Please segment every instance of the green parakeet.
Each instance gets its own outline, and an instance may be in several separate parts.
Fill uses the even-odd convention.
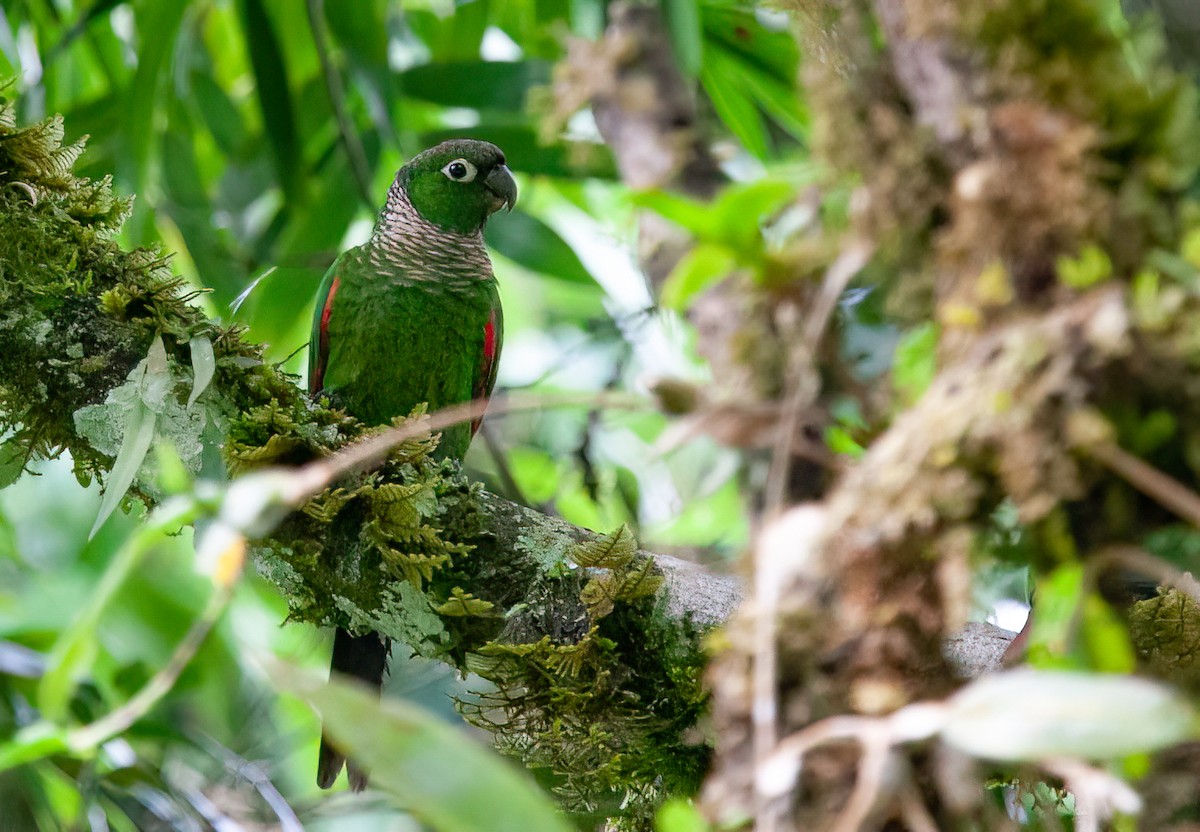
[[[329,396],[332,402],[367,424],[385,424],[427,402],[429,411],[488,396],[494,385],[503,332],[502,312],[495,278],[481,232],[491,213],[514,204],[518,190],[500,149],[483,141],[458,140],[442,143],[418,155],[398,171],[368,242],[341,254],[328,271],[318,291],[310,345],[309,374],[310,392]],[[377,689],[381,686],[391,643],[375,632],[358,635],[337,629],[330,670],[362,679]],[[440,457],[463,458],[479,422],[446,428],[436,452]],[[324,789],[332,786],[346,759],[323,735],[316,782]],[[364,788],[367,775],[351,761],[347,766],[352,789]]]

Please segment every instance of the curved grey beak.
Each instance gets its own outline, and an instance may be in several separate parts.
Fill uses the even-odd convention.
[[[492,210],[498,210],[502,206],[506,206],[510,212],[517,201],[518,192],[516,183],[507,165],[498,165],[488,174],[484,181],[484,186],[498,198]]]

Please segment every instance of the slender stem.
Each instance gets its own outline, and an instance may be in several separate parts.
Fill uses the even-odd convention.
[[[152,512],[146,524],[118,550],[82,611],[56,642],[48,659],[48,667],[39,684],[38,703],[45,717],[52,720],[63,717],[77,685],[75,675],[86,651],[83,645],[93,639],[95,627],[117,592],[136,571],[149,553],[171,533],[195,519],[198,513],[195,503],[188,501],[171,501]]]
[[[788,485],[801,415],[816,393],[810,380],[817,377],[816,363],[820,345],[839,299],[851,280],[867,265],[874,253],[874,245],[859,239],[844,250],[826,271],[819,294],[807,310],[790,371],[765,491],[766,516],[779,513],[787,501]]]
[[[850,281],[866,264],[873,252],[873,246],[860,241],[843,252],[826,271],[820,291],[801,326],[799,339],[792,351],[784,399],[777,423],[777,430],[765,492],[765,515],[769,520],[780,515],[789,499],[788,489],[801,415],[816,397],[817,357],[824,334],[836,308],[837,301]],[[763,561],[765,546],[756,547],[755,629],[752,680],[752,745],[756,771],[776,749],[778,739],[776,616],[779,587],[770,584],[769,579],[776,571]],[[754,811],[756,828],[769,832],[780,826],[782,814],[778,801],[769,800],[756,790]]]
[[[498,479],[510,498],[524,505],[529,505],[528,501],[512,473],[503,449],[496,438],[488,423],[485,421],[480,427],[479,432],[488,451],[494,462]]]
[[[129,728],[167,694],[189,663],[225,609],[232,595],[232,585],[220,587],[214,592],[200,617],[194,621],[166,665],[123,705],[96,721],[70,732],[67,739],[68,746],[77,752],[93,748]]]
[[[1177,480],[1111,442],[1090,447],[1089,453],[1108,468],[1125,479],[1136,488],[1196,527],[1200,527],[1200,495]]]
[[[303,832],[304,827],[289,803],[274,784],[262,765],[246,759],[206,734],[195,731],[187,731],[188,735],[199,745],[206,747],[215,757],[219,758],[228,773],[252,785],[272,810],[279,821],[279,832]]]
[[[1137,547],[1129,545],[1114,545],[1102,549],[1089,555],[1087,563],[1090,572],[1094,573],[1108,566],[1119,566],[1147,576],[1160,584],[1173,587],[1188,596],[1200,606],[1200,582],[1190,574],[1179,569],[1167,562]]]
[[[307,0],[306,6],[308,18],[323,77],[341,138],[360,197],[372,211],[377,207],[377,201],[372,192],[371,176],[364,149],[358,135],[346,112],[344,92],[340,76],[332,65],[325,33],[323,0]]]
[[[425,418],[412,420],[356,443],[334,455],[310,463],[299,469],[289,469],[291,486],[286,498],[293,504],[297,504],[317,493],[339,478],[353,471],[368,468],[381,463],[390,451],[403,442],[488,414],[494,417],[503,414],[552,407],[587,406],[633,409],[645,406],[645,401],[627,394],[600,394],[589,392],[556,395],[534,394],[507,396],[500,401],[474,400],[442,409]]]

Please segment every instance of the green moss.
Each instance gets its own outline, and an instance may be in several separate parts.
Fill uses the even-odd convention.
[[[667,795],[694,795],[708,764],[710,749],[691,734],[708,701],[700,679],[707,659],[698,648],[698,632],[688,624],[668,620],[651,599],[661,582],[648,560],[637,557],[636,542],[624,526],[608,537],[576,546],[566,555],[589,574],[578,595],[588,627],[574,638],[556,640],[547,635],[527,643],[503,638],[485,645],[467,657],[466,667],[494,684],[496,689],[459,705],[471,723],[492,731],[499,749],[522,760],[553,787],[568,810],[583,817],[620,816],[619,828],[648,829],[655,809]]]
[[[1196,88],[1185,75],[1172,72],[1162,59],[1162,41],[1148,32],[1131,35],[1121,29],[1110,5],[1092,0],[1021,0],[980,4],[978,14],[964,13],[965,36],[978,36],[996,66],[994,94],[1016,97],[1032,95],[1098,129],[1096,180],[1115,191],[1114,219],[1121,231],[1109,242],[1109,253],[1120,271],[1134,266],[1154,245],[1176,249],[1181,231],[1178,214],[1179,198],[1200,171],[1200,149],[1192,136],[1197,114]]]
[[[1200,641],[1200,607],[1185,593],[1175,589],[1163,588],[1157,596],[1134,604],[1130,611],[1130,634],[1136,649],[1151,672],[1194,690],[1200,685],[1200,652],[1196,648]]]
[[[207,425],[232,419],[236,432],[248,429],[238,423],[245,411],[266,401],[305,423],[303,395],[279,372],[261,364],[261,349],[243,341],[240,329],[217,327],[189,302],[194,295],[170,269],[167,255],[143,248],[125,252],[112,239],[128,214],[131,200],[114,195],[110,178],[94,181],[74,176],[71,169],[83,149],[83,142],[62,146],[63,126],[59,117],[29,127],[16,127],[13,107],[0,98],[0,299],[6,311],[0,318],[0,430],[11,431],[3,456],[27,462],[69,450],[81,481],[106,473],[124,433],[121,403],[105,401],[121,389],[130,370],[144,357],[155,334],[162,336],[169,362],[167,377],[176,381],[159,404],[171,438],[198,458]],[[185,407],[191,380],[190,340],[197,335],[209,336],[214,346],[220,394],[206,396],[204,417]],[[144,495],[144,483],[134,488]]]
[[[0,429],[15,432],[6,445],[26,461],[71,448],[80,475],[86,477],[105,468],[108,456],[78,440],[72,415],[75,410],[101,400],[145,353],[153,332],[143,319],[153,302],[172,293],[177,282],[149,252],[123,252],[109,240],[129,206],[113,196],[107,180],[95,183],[73,177],[69,172],[81,146],[61,147],[62,127],[60,119],[21,129],[15,127],[12,107],[0,101],[0,299],[5,309],[0,328]],[[132,313],[113,318],[97,296],[119,284],[127,285],[129,296],[140,301]]]
[[[489,600],[465,595],[460,587],[468,573],[464,564],[483,528],[476,500],[478,486],[468,483],[456,461],[438,461],[431,456],[437,438],[427,436],[402,443],[379,469],[350,477],[318,495],[287,520],[261,546],[267,574],[281,571],[298,591],[289,596],[291,617],[324,626],[336,625],[357,631],[376,630],[406,642],[421,655],[445,658],[461,639],[443,627],[436,610],[449,605],[446,616],[471,627],[477,615],[463,615],[463,610],[478,612]],[[227,451],[235,467],[277,464],[332,451],[386,428],[369,428],[318,403],[311,410],[317,421],[302,422],[276,402],[250,410],[236,425],[236,439],[231,436]],[[422,418],[419,410],[408,418]]]

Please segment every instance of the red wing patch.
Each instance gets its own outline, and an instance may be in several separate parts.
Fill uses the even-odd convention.
[[[318,335],[318,342],[315,346],[317,350],[317,357],[309,382],[310,392],[315,394],[321,391],[329,353],[329,344],[328,327],[333,308],[333,302],[340,284],[340,278],[335,276],[326,295],[319,322]]]
[[[484,331],[485,335],[484,340],[484,359],[485,365],[489,365],[494,361],[496,352],[496,316],[494,310],[490,316],[488,321],[485,325]]]
[[[494,309],[484,327],[483,353],[473,395],[475,399],[485,398],[490,394],[495,378],[497,351],[497,335],[496,331],[497,317]],[[482,424],[482,415],[472,421],[471,429],[473,437]]]

